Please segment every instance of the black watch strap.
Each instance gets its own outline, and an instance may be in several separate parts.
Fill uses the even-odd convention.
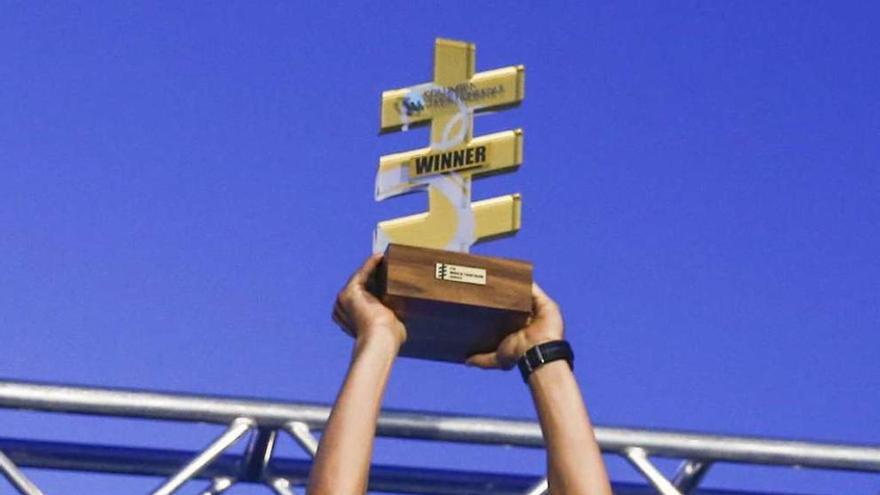
[[[564,340],[557,340],[543,343],[535,346],[526,351],[517,363],[523,378],[524,382],[528,383],[529,376],[538,368],[550,362],[562,359],[566,360],[573,371],[573,365],[574,355],[570,344]]]

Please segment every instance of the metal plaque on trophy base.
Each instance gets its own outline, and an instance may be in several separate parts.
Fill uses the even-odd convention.
[[[390,244],[376,275],[376,292],[385,305],[393,309],[407,328],[407,339],[399,355],[433,360],[463,362],[471,354],[494,351],[505,336],[525,326],[532,308],[531,288],[532,282],[532,264],[522,261],[402,245]]]

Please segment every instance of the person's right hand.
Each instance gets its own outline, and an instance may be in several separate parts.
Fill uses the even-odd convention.
[[[494,352],[473,355],[468,358],[465,364],[486,369],[500,368],[505,370],[513,367],[521,356],[529,349],[534,346],[545,342],[562,339],[564,331],[563,319],[558,306],[536,283],[532,285],[533,313],[527,326],[509,335],[502,341]]]
[[[399,347],[406,339],[406,330],[403,324],[388,307],[367,290],[366,284],[372,273],[382,260],[382,254],[374,254],[354,273],[344,288],[339,292],[333,309],[332,318],[345,332],[354,337],[359,341],[364,341],[373,337],[389,337]]]

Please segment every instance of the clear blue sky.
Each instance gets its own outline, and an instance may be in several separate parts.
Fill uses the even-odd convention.
[[[578,359],[577,372],[594,418],[600,424],[880,444],[880,335],[880,61],[880,11],[874,2],[713,2],[561,3],[385,2],[367,6],[293,3],[95,2],[40,4],[8,2],[0,9],[0,375],[7,378],[330,402],[343,375],[351,342],[329,320],[331,300],[350,271],[369,253],[374,222],[425,209],[422,194],[375,204],[371,193],[380,155],[427,145],[427,129],[377,137],[380,91],[430,80],[434,36],[475,41],[478,71],[517,63],[526,65],[527,97],[521,108],[476,119],[475,135],[520,127],[525,129],[525,161],[519,172],[475,183],[475,198],[523,192],[523,229],[517,237],[483,245],[476,252],[529,259],[536,264],[536,277],[563,306]],[[387,392],[386,406],[533,418],[529,398],[518,376],[401,359]],[[217,429],[0,411],[0,436],[195,448],[204,444]],[[380,442],[375,459],[384,462],[540,473],[541,452]],[[878,477],[720,466],[708,475],[706,486],[826,493],[877,494]],[[51,493],[127,493],[152,488],[158,480],[30,472]],[[615,461],[611,467],[616,479],[634,479],[630,469]],[[259,493],[244,487],[228,493]]]

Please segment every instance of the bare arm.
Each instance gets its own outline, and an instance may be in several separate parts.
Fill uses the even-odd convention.
[[[307,494],[312,495],[341,495],[362,494],[366,492],[374,436],[382,399],[395,357],[406,336],[404,327],[394,314],[366,290],[365,282],[382,257],[374,255],[357,271],[339,295],[333,313],[333,318],[344,330],[356,338],[348,373],[334,405],[320,444],[309,479]]]
[[[554,361],[539,368],[529,376],[529,386],[538,414],[547,450],[548,482],[551,495],[612,495],[611,488],[600,452],[578,384],[567,363],[563,361]],[[527,350],[536,345],[563,338],[563,321],[558,307],[536,284],[533,288],[533,316],[528,326],[506,338],[495,352],[473,356],[468,360],[468,364],[485,368],[510,369]]]
[[[612,494],[598,445],[595,440],[591,423],[574,375],[564,361],[556,361],[539,368],[529,378],[529,385],[539,417],[548,453],[548,479],[551,495],[577,494]]]

